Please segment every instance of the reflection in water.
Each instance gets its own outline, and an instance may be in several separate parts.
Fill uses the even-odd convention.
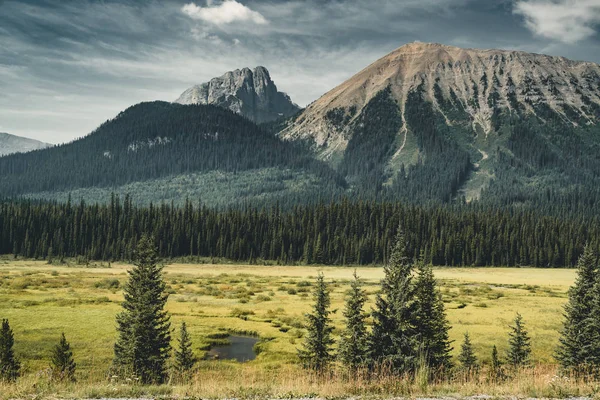
[[[254,351],[254,345],[260,340],[253,337],[231,335],[227,338],[231,344],[223,346],[216,346],[210,349],[207,353],[207,358],[210,359],[235,360],[239,362],[243,362],[253,360],[257,357]]]

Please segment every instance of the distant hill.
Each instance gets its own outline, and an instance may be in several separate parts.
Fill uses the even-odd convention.
[[[181,104],[209,104],[226,108],[251,120],[258,123],[268,122],[293,115],[299,110],[298,106],[292,102],[287,94],[279,92],[267,69],[260,66],[252,70],[248,68],[227,72],[223,76],[214,78],[208,82],[194,86],[185,91],[175,102]]]
[[[3,156],[14,153],[22,153],[45,148],[52,146],[50,144],[35,140],[23,137],[13,135],[6,133],[0,133],[0,157]]]

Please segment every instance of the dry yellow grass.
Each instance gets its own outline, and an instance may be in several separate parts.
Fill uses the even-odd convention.
[[[227,398],[248,399],[287,398],[354,398],[358,396],[370,398],[411,398],[434,397],[455,398],[486,395],[495,398],[551,398],[584,397],[596,398],[599,388],[597,382],[558,376],[556,366],[538,366],[513,372],[507,378],[500,381],[492,380],[486,368],[475,374],[457,374],[449,378],[431,382],[417,378],[413,379],[385,374],[369,377],[366,373],[350,377],[338,368],[325,376],[319,376],[292,365],[285,365],[278,368],[264,368],[255,364],[235,365],[231,363],[223,362],[204,365],[195,373],[183,381],[174,380],[162,386],[141,386],[126,382],[111,381],[100,374],[83,379],[75,383],[58,383],[49,381],[44,374],[29,375],[21,379],[15,384],[0,383],[0,400],[31,398],[124,398],[149,397],[222,399]]]

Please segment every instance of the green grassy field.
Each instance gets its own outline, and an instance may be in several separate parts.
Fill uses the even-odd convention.
[[[175,264],[165,267],[164,274],[171,295],[168,304],[174,330],[183,321],[187,321],[197,354],[201,356],[211,342],[210,336],[218,332],[229,331],[254,334],[263,339],[262,351],[252,364],[277,366],[296,363],[296,350],[302,342],[304,315],[310,308],[312,284],[318,272],[322,270],[332,289],[332,301],[337,334],[342,327],[343,300],[353,268]],[[96,264],[89,267],[47,264],[43,262],[2,259],[0,263],[0,317],[9,319],[15,333],[17,354],[28,372],[34,373],[47,367],[51,348],[64,330],[73,347],[80,375],[105,373],[112,359],[112,348],[115,338],[115,314],[119,311],[122,298],[121,288],[127,278],[128,264]],[[437,268],[435,272],[440,284],[452,328],[450,332],[456,353],[464,332],[468,331],[481,361],[489,359],[492,345],[497,345],[501,353],[506,349],[508,328],[517,311],[523,315],[532,337],[534,361],[538,363],[554,363],[553,354],[562,320],[562,310],[568,288],[575,278],[575,270],[480,268]],[[358,273],[367,283],[366,288],[372,303],[383,273],[382,268],[358,268]]]

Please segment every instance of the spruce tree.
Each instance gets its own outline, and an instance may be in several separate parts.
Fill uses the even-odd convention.
[[[299,350],[298,354],[305,368],[312,369],[319,372],[323,372],[325,370],[332,359],[332,347],[334,341],[331,335],[333,328],[330,317],[330,295],[323,275],[321,272],[318,276],[313,297],[315,302],[313,308],[313,312],[306,315],[307,321],[307,335],[302,349]]]
[[[450,370],[452,366],[451,357],[450,353],[452,349],[448,334],[450,326],[447,320],[444,305],[434,277],[433,270],[431,266],[424,263],[421,259],[418,264],[418,276],[415,283],[415,288],[416,308],[415,315],[416,331],[419,343],[419,350],[425,358],[428,366],[434,370]]]
[[[356,371],[360,367],[366,362],[367,352],[367,341],[366,316],[364,312],[364,305],[367,300],[367,296],[365,292],[362,288],[362,283],[355,270],[353,275],[354,279],[351,285],[350,293],[347,298],[344,313],[346,325],[345,329],[340,338],[339,351],[339,358],[343,365],[352,371]]]
[[[471,371],[477,368],[477,361],[468,332],[464,333],[464,339],[461,345],[461,350],[458,359],[462,367],[466,371]]]
[[[7,319],[3,319],[0,331],[0,379],[7,381],[12,381],[16,380],[20,372],[20,363],[16,358],[14,352],[14,335]]]
[[[414,289],[412,283],[412,264],[407,255],[407,242],[401,229],[397,236],[389,261],[384,268],[385,276],[381,283],[381,292],[377,295],[375,308],[372,312],[373,321],[373,327],[369,340],[369,362],[372,368],[383,366],[391,368],[393,373],[403,373],[413,371],[417,364],[417,341],[415,333],[415,310]]]
[[[52,379],[61,380],[75,381],[75,376],[76,364],[73,358],[73,353],[64,333],[63,332],[59,343],[54,347],[51,359],[51,365]]]
[[[589,329],[585,329],[589,321],[590,311],[594,309],[594,285],[598,280],[598,272],[597,257],[588,244],[577,264],[577,278],[574,285],[569,289],[569,299],[566,305],[564,314],[565,318],[557,351],[556,358],[563,368],[570,370],[584,368],[594,363],[589,345],[592,341]]]
[[[597,377],[600,373],[600,285],[600,271],[597,271],[596,281],[592,289],[591,295],[592,299],[592,306],[582,324],[582,330],[580,333],[582,347],[579,353],[583,363],[565,369],[570,369],[576,372],[593,372]]]
[[[129,279],[124,290],[125,300],[122,305],[124,309],[117,317],[117,328],[119,336],[114,349],[115,356],[112,364],[116,370],[126,374],[130,373],[137,377],[143,384],[164,382],[167,376],[166,371],[166,362],[169,356],[170,346],[170,325],[168,313],[164,310],[168,297],[165,283],[162,277],[162,268],[158,264],[157,254],[152,240],[144,235],[140,240],[136,250],[135,260],[135,267],[129,271]]]
[[[507,356],[508,362],[514,367],[524,366],[528,364],[530,360],[531,348],[530,340],[521,315],[518,312],[514,321],[514,325],[510,327],[511,331],[509,334],[509,348]]]
[[[191,339],[187,330],[186,322],[182,322],[180,330],[179,345],[175,352],[175,363],[177,371],[181,373],[185,373],[190,371],[193,367],[196,361],[196,359],[193,353]]]

